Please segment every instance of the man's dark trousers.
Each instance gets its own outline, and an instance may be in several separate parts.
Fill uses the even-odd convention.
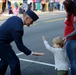
[[[9,45],[11,44],[1,43],[0,41],[0,58],[1,56],[0,65],[0,75],[5,75],[6,69],[7,71],[8,64],[9,64],[11,71],[10,75],[21,75],[20,66],[19,59],[18,58],[12,49],[13,48]]]

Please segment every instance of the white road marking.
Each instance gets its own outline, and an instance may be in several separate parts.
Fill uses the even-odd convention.
[[[55,65],[47,63],[36,61],[27,59],[19,58],[19,60],[28,62],[40,64],[44,65],[49,66],[55,67]],[[19,53],[15,54],[18,56],[24,54],[23,52],[21,52]]]
[[[21,52],[19,53],[15,54],[18,56],[24,54],[23,52]]]
[[[19,59],[19,60],[29,62],[39,64],[49,66],[55,67],[55,65],[47,63],[37,61],[31,60],[20,58]]]

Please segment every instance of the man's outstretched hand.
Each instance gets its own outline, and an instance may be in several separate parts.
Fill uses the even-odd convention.
[[[32,55],[37,56],[43,56],[44,54],[45,53],[33,52]]]

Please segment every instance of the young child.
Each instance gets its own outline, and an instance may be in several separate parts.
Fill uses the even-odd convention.
[[[53,39],[53,46],[55,47],[50,46],[46,40],[44,36],[42,36],[42,39],[46,48],[54,54],[55,62],[55,69],[57,69],[58,73],[58,75],[68,75],[69,67],[66,53],[65,49],[63,49],[64,43],[63,38],[59,36]]]
[[[23,3],[20,3],[19,12],[19,14],[23,14],[25,11],[24,6],[23,8]]]
[[[12,7],[10,7],[9,14],[9,15],[13,15]]]
[[[19,10],[18,6],[14,6],[16,7],[13,9],[13,14],[17,16],[19,12]]]

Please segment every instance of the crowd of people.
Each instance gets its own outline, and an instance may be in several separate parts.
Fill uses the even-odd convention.
[[[30,9],[34,11],[43,11],[41,12],[49,11],[53,12],[54,8],[55,10],[59,10],[63,11],[64,10],[63,5],[63,1],[65,0],[23,0],[23,2],[17,3],[19,2],[14,2],[14,7],[12,7],[12,1],[10,0],[2,0],[2,12],[0,13],[3,13],[6,9],[6,3],[7,5],[8,13],[11,14],[12,14],[12,13],[16,15],[20,12],[19,7],[21,10],[21,8],[25,10]],[[11,12],[11,10],[12,10],[12,11]]]
[[[63,3],[61,3],[65,0],[23,0],[23,3],[30,4],[31,3],[33,7],[33,10],[41,11],[39,10],[44,11],[53,11],[53,9],[62,10],[63,10]]]
[[[25,9],[22,2],[19,3],[19,4],[16,2],[15,1],[13,7],[11,1],[12,0],[5,0],[5,2],[2,1],[2,9],[1,14],[5,12],[7,9],[7,13],[10,15],[18,15],[19,13],[22,14],[22,11],[25,11]],[[7,7],[6,9],[6,5],[7,3]]]

